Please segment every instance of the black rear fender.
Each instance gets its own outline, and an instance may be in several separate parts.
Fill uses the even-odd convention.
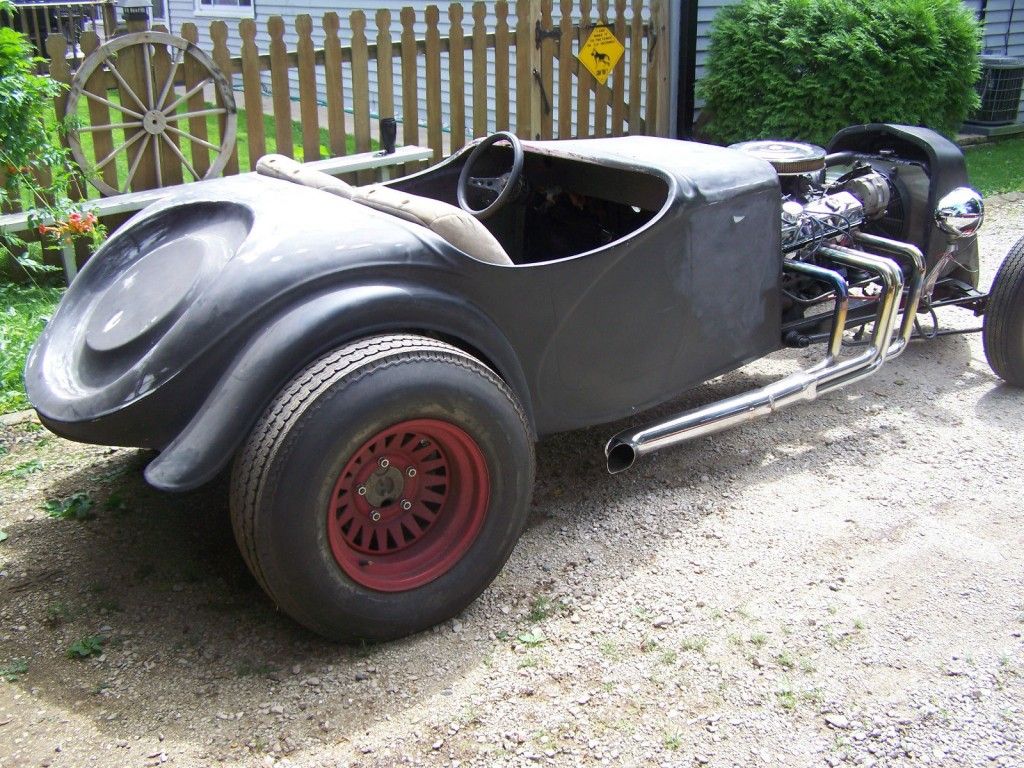
[[[526,412],[532,431],[535,432],[531,400],[524,375],[511,345],[490,318],[462,298],[416,287],[365,285],[322,294],[277,316],[243,347],[182,431],[174,438],[144,472],[149,483],[162,490],[183,491],[194,489],[214,478],[228,463],[270,401],[302,368],[324,353],[357,339],[390,332],[412,332],[439,337],[467,351],[491,367],[515,391]]]

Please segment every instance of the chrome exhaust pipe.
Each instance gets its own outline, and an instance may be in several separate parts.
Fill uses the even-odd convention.
[[[857,231],[853,236],[856,241],[893,254],[903,256],[907,259],[910,273],[907,282],[908,289],[899,336],[895,342],[895,347],[890,349],[888,359],[896,358],[905,350],[913,334],[915,317],[926,285],[926,261],[921,250],[912,244]]]
[[[871,339],[864,351],[852,357],[839,360],[848,307],[848,285],[838,272],[800,262],[785,262],[783,268],[817,277],[834,285],[836,305],[825,359],[810,368],[796,372],[764,387],[694,409],[662,422],[618,433],[609,440],[605,448],[608,471],[613,474],[627,470],[640,457],[661,449],[713,434],[772,413],[796,402],[816,399],[818,395],[853,383],[874,373],[888,358],[901,354],[913,330],[913,320],[923,283],[924,259],[915,247],[878,237],[876,247],[897,252],[910,260],[910,290],[898,339],[893,338],[904,283],[902,270],[893,260],[841,247],[823,248],[822,252],[836,262],[875,273],[883,285]]]

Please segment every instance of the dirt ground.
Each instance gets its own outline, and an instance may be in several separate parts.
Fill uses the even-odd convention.
[[[919,343],[871,380],[757,423],[643,460],[627,475],[607,476],[601,447],[615,426],[558,436],[538,446],[538,480],[530,526],[499,579],[465,614],[437,629],[391,644],[351,647],[327,644],[276,612],[248,574],[231,538],[224,483],[181,497],[148,489],[140,475],[147,453],[73,445],[27,421],[0,430],[0,622],[0,766],[239,766],[542,765],[791,766],[850,765],[1024,766],[1024,437],[1024,392],[1002,385],[987,366],[978,334]],[[985,286],[1011,243],[1024,233],[1024,201],[1012,195],[992,202],[983,240]],[[788,351],[700,388],[663,412],[741,391],[812,357]],[[947,327],[972,327],[978,320],[957,309],[942,315]],[[43,506],[52,510],[91,519],[54,519]]]

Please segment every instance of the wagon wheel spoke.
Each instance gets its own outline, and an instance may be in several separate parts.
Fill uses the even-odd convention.
[[[109,107],[117,110],[129,116],[142,120],[143,115],[120,104],[116,103],[96,94],[86,91],[81,92],[88,98],[103,104]]]
[[[121,152],[125,151],[140,139],[148,134],[143,132],[139,132],[129,139],[113,150],[102,160],[93,167],[93,171],[99,171],[103,168]]]
[[[154,168],[156,177],[157,187],[162,187],[163,183],[161,157],[160,149],[158,141],[154,138],[153,143]]]
[[[146,88],[147,100],[150,109],[157,108],[153,98],[152,55],[149,43],[143,43],[144,65],[144,75]]]
[[[186,138],[199,145],[215,151],[219,151],[223,148],[219,146],[197,137],[190,133],[178,129],[168,124],[165,129],[183,138]]]
[[[137,120],[132,122],[110,123],[112,124],[85,126],[78,128],[79,132],[84,133],[117,129],[141,128],[143,124]]]
[[[179,148],[165,133],[161,133],[160,136],[179,159],[192,176],[194,180],[200,180],[201,177],[189,162]]]
[[[134,178],[145,152],[151,138],[150,134],[145,132],[143,141],[138,150],[130,168],[123,187],[120,191],[125,192],[130,191],[130,185]]]
[[[180,120],[204,116],[227,114],[227,109],[219,107],[184,113],[167,115],[167,120],[176,122]]]
[[[170,106],[166,107],[162,111],[165,116],[170,116],[179,105],[184,102],[207,85],[215,81],[212,76],[208,76],[191,88],[184,94],[173,102]]]
[[[167,97],[173,86],[177,71],[184,58],[185,51],[177,48],[170,70],[168,77],[162,88],[158,99],[154,104],[154,109],[160,109]]]
[[[106,63],[110,72],[123,90],[137,103],[140,109],[146,111],[148,108],[139,97],[127,82],[116,67],[114,63],[113,59],[108,59]]]

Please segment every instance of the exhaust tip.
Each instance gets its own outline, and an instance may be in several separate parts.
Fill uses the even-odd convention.
[[[606,448],[607,464],[607,468],[610,474],[617,474],[630,468],[634,463],[636,459],[636,452],[629,444],[620,442],[616,443],[613,439]]]

